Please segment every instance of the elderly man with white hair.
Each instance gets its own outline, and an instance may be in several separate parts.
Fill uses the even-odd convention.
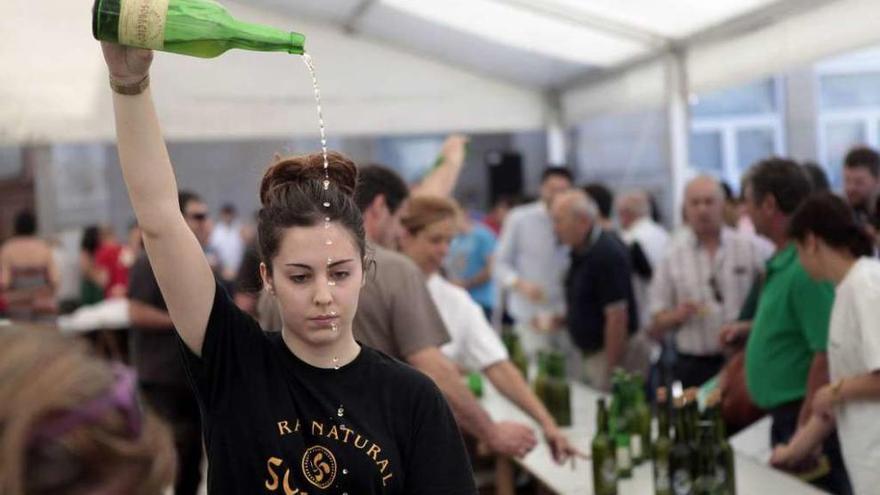
[[[594,201],[581,190],[569,190],[554,198],[551,211],[555,231],[561,242],[571,248],[571,265],[565,280],[567,311],[567,326],[572,339],[584,356],[584,377],[589,384],[601,390],[608,390],[611,373],[615,368],[624,364],[629,336],[638,329],[638,319],[632,286],[629,256],[625,246],[612,233],[605,230],[599,225],[599,211]]]
[[[682,238],[672,243],[654,275],[649,292],[649,305],[652,318],[650,333],[659,340],[671,333],[677,355],[672,375],[687,387],[700,385],[717,374],[724,363],[719,337],[722,326],[736,320],[754,282],[763,271],[766,255],[752,238],[738,233],[723,224],[724,193],[719,182],[711,176],[697,176],[686,185],[684,209],[689,228]]]

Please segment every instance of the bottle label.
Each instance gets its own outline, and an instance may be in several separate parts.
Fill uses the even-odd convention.
[[[621,470],[626,470],[631,468],[631,464],[630,449],[628,446],[619,446],[616,450],[617,467]]]
[[[617,479],[617,471],[616,466],[614,460],[610,458],[606,458],[601,466],[601,471],[602,483],[607,487],[615,486]]]
[[[165,26],[168,10],[169,0],[122,0],[121,5],[118,30],[118,39],[120,44],[145,48],[161,50],[164,45]]]
[[[642,441],[641,436],[637,435],[633,435],[631,438],[631,451],[633,459],[641,459],[643,454]]]
[[[692,488],[693,486],[690,474],[686,469],[677,469],[673,476],[673,487],[675,495],[691,495]]]
[[[655,463],[655,487],[657,492],[668,492],[671,487],[671,481],[669,475],[669,467],[667,462],[663,460],[657,460]]]

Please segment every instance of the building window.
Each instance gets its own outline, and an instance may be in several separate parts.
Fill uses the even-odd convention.
[[[711,174],[728,183],[734,190],[738,190],[742,174],[755,162],[772,155],[782,155],[784,151],[784,129],[781,112],[783,98],[781,85],[777,79],[771,78],[746,85],[695,97],[691,103],[691,115],[690,158],[691,168],[698,172]]]
[[[819,114],[818,119],[818,139],[820,160],[824,163],[833,187],[839,189],[842,185],[842,167],[845,156],[849,149],[858,145],[866,145],[876,148],[880,147],[880,50],[875,48],[832,59],[816,66]]]

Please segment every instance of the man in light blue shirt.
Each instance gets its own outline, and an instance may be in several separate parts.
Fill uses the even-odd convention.
[[[479,304],[490,320],[495,301],[494,284],[492,280],[492,260],[497,242],[495,235],[489,228],[472,220],[463,210],[459,216],[461,220],[461,231],[451,242],[445,265],[448,280],[466,289],[473,300]]]
[[[569,170],[563,167],[549,167],[543,172],[539,201],[512,209],[505,222],[497,247],[494,268],[494,280],[506,295],[506,309],[515,322],[515,327],[527,354],[532,355],[543,348],[566,346],[557,340],[565,338],[564,325],[565,303],[563,283],[569,264],[568,249],[559,243],[553,229],[553,224],[549,211],[549,206],[556,195],[572,188],[572,176]]]

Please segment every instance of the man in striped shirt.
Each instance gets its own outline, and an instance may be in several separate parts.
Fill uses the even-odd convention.
[[[686,387],[698,386],[717,374],[724,362],[719,341],[720,330],[723,325],[736,319],[753,283],[762,270],[768,254],[757,246],[753,239],[738,233],[723,224],[724,195],[718,180],[708,176],[701,176],[694,179],[687,185],[685,195],[685,212],[689,228],[687,234],[672,243],[656,271],[649,292],[649,310],[652,317],[649,331],[654,338],[662,340],[670,333],[677,355],[672,375]]]

